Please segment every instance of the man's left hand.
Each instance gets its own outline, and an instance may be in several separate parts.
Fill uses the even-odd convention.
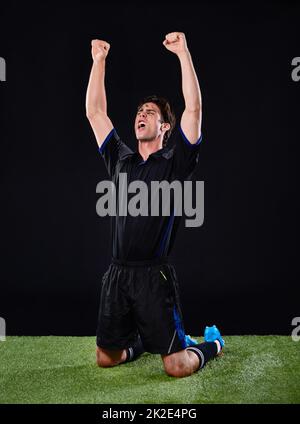
[[[166,35],[163,44],[168,50],[178,55],[180,54],[188,51],[187,43],[186,41],[185,34],[181,32],[173,32]]]

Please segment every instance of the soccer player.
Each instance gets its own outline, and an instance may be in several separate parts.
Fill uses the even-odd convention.
[[[96,352],[97,362],[100,367],[109,367],[134,360],[145,351],[161,355],[165,371],[169,376],[180,377],[189,376],[204,366],[207,361],[219,354],[222,350],[224,343],[219,331],[215,326],[205,328],[204,343],[199,344],[185,335],[179,296],[179,285],[174,267],[168,260],[179,221],[173,209],[169,216],[134,216],[119,214],[119,203],[116,216],[112,218],[112,261],[102,280],[96,343]],[[168,101],[164,98],[155,95],[144,98],[138,106],[134,124],[135,135],[138,143],[137,151],[132,151],[120,138],[107,113],[107,105],[105,87],[105,66],[110,44],[102,40],[92,40],[91,47],[93,62],[86,95],[86,114],[94,133],[108,172],[118,192],[120,173],[126,173],[128,183],[138,180],[143,181],[150,189],[151,181],[183,181],[189,179],[197,164],[200,144],[202,139],[201,130],[202,105],[199,85],[184,33],[180,32],[173,32],[166,35],[163,45],[168,50],[177,55],[182,70],[182,85],[185,107],[179,126],[175,130],[173,147],[168,147],[168,140],[175,126],[175,115]],[[126,111],[126,103],[121,107]],[[149,74],[148,68],[145,73]]]

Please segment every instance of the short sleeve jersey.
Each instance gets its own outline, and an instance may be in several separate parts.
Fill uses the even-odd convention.
[[[174,214],[174,191],[170,189],[170,212],[166,217],[160,206],[158,216],[152,216],[151,205],[155,202],[162,199],[161,195],[152,196],[151,187],[151,182],[155,181],[159,182],[164,181],[171,183],[176,180],[182,184],[184,180],[190,180],[198,161],[200,144],[202,140],[202,134],[195,144],[190,143],[183,132],[182,128],[178,126],[174,130],[171,137],[174,141],[171,147],[165,147],[153,153],[151,153],[145,162],[138,151],[132,151],[120,138],[114,127],[109,133],[99,149],[100,153],[104,160],[109,176],[116,188],[117,215],[112,217],[112,257],[120,260],[129,261],[147,260],[168,257],[174,243],[175,237],[181,217]],[[148,211],[146,216],[141,214],[133,216],[129,213],[120,213],[120,199],[125,197],[119,196],[120,180],[124,185],[124,173],[126,177],[127,189],[133,181],[143,181],[148,189]],[[127,203],[137,194],[127,192]]]

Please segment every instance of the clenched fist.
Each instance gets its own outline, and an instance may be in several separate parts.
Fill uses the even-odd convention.
[[[92,49],[91,51],[94,62],[98,63],[99,62],[106,59],[108,52],[110,48],[110,44],[105,41],[96,39],[94,40],[92,40],[91,45],[92,45]]]
[[[178,55],[179,54],[188,51],[187,43],[186,41],[185,34],[181,32],[173,32],[166,35],[163,44],[168,50]]]

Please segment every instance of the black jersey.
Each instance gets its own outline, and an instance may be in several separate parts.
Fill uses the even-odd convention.
[[[202,134],[196,144],[191,144],[187,139],[179,125],[174,130],[171,137],[174,142],[171,147],[165,147],[149,155],[145,162],[138,151],[134,152],[121,140],[114,127],[107,136],[99,150],[104,160],[108,173],[116,188],[116,193],[118,193],[121,173],[125,173],[128,185],[132,182],[138,180],[143,181],[147,186],[151,197],[151,181],[166,181],[170,183],[175,180],[182,181],[189,180],[197,164]],[[120,260],[131,261],[148,260],[158,258],[167,258],[170,253],[181,217],[174,215],[174,200],[172,189],[171,196],[170,216],[163,216],[161,212],[158,216],[151,216],[150,206],[152,201],[149,196],[149,212],[148,216],[132,216],[128,214],[124,216],[120,216],[118,204],[116,216],[111,217],[112,223],[112,257]],[[128,194],[128,203],[130,200],[130,194]],[[118,194],[116,198],[118,203]]]

